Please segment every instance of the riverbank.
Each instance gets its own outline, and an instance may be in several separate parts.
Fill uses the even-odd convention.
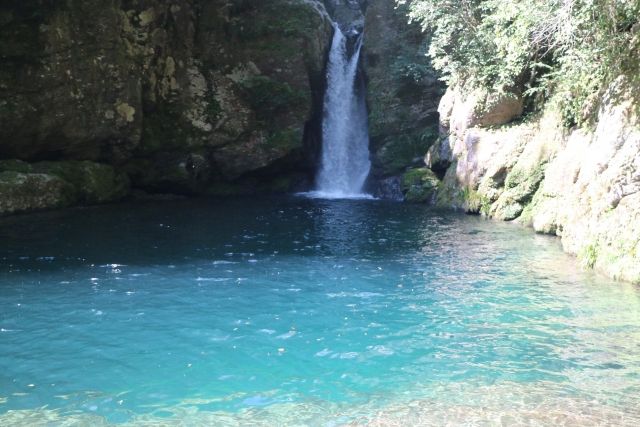
[[[560,236],[565,251],[577,256],[585,268],[594,268],[618,280],[640,283],[640,130],[637,105],[624,78],[619,78],[603,97],[596,122],[590,127],[567,129],[557,111],[550,106],[535,116],[519,119],[522,109],[521,101],[476,92],[462,93],[454,88],[449,90],[440,104],[441,138],[430,150],[424,161],[435,171],[443,174],[442,182],[433,187],[437,205],[480,214],[497,220],[512,221],[532,227],[536,232]]]

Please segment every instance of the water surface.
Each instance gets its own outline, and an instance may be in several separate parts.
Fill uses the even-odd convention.
[[[370,200],[316,200],[286,198],[257,200],[239,199],[115,205],[0,219],[0,425],[119,424],[255,425],[430,424],[639,425],[640,413],[640,290],[580,270],[573,258],[563,254],[558,240],[511,225],[414,206]]]

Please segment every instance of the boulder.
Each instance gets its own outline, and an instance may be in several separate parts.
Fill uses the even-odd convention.
[[[2,171],[0,175],[0,215],[72,206],[77,201],[76,192],[72,185],[57,176],[38,173],[26,173],[10,171]]]
[[[0,206],[0,214],[32,211],[70,206],[76,204],[94,204],[118,201],[129,194],[129,180],[126,174],[116,171],[113,166],[86,161],[40,162],[32,164],[18,160],[0,161],[0,174],[2,174],[2,188],[0,192],[3,202]]]
[[[440,182],[433,172],[427,168],[418,168],[416,169],[412,169],[403,174],[401,184],[402,193],[403,193],[406,201],[413,203],[429,203],[434,201],[436,193],[440,185]]]

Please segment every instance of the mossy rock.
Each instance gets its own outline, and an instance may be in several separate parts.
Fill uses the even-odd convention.
[[[407,202],[416,203],[425,203],[431,201],[434,197],[441,183],[432,171],[427,168],[418,168],[409,170],[402,176],[401,189]]]
[[[32,164],[33,171],[57,176],[69,183],[74,187],[81,203],[90,204],[96,204],[114,201],[121,199],[129,193],[130,185],[128,177],[124,174],[115,170],[112,166],[88,161],[65,161],[61,162],[43,162]]]
[[[77,192],[73,186],[58,176],[38,173],[25,173],[13,171],[2,171],[0,175],[0,214],[7,214],[65,207],[73,205],[77,202]]]
[[[487,216],[490,214],[491,204],[489,199],[484,195],[479,192],[468,187],[466,187],[459,191],[459,197],[462,202],[462,207],[466,213],[473,214],[481,214]]]
[[[515,169],[509,172],[505,180],[505,190],[490,208],[490,215],[497,219],[508,221],[516,219],[523,215],[525,216],[520,222],[531,225],[534,206],[528,207],[533,204],[533,200],[542,180],[543,180],[547,164],[543,163],[530,170]]]

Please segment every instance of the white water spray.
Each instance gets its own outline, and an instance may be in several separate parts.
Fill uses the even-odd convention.
[[[371,197],[362,192],[365,181],[369,173],[371,165],[368,148],[369,144],[367,113],[363,91],[356,87],[358,65],[362,43],[362,36],[358,34],[358,39],[351,55],[348,48],[348,37],[344,35],[338,25],[334,25],[335,29],[332,45],[329,56],[326,93],[324,103],[324,116],[322,130],[322,150],[321,167],[317,177],[317,187],[316,196],[328,198],[354,198]]]

